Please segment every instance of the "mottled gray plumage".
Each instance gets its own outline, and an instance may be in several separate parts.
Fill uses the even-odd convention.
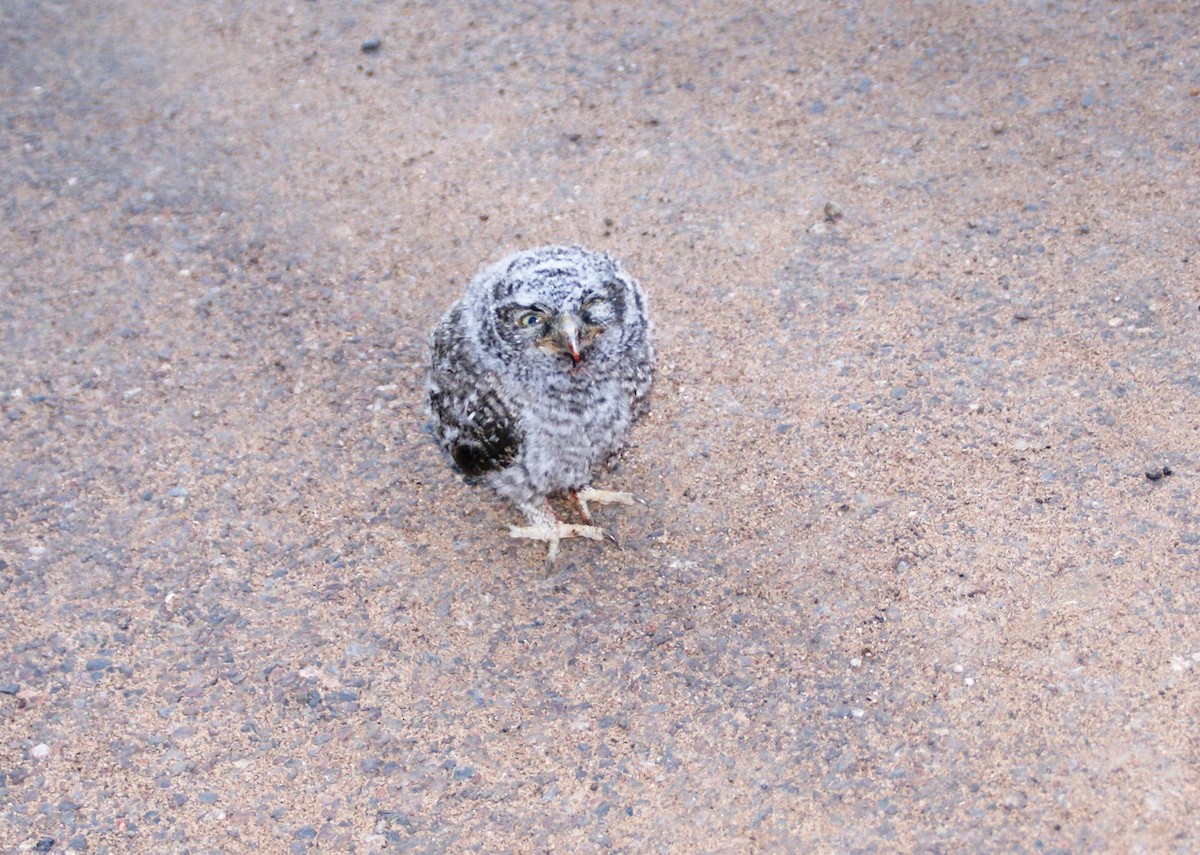
[[[571,525],[557,520],[546,499],[565,492],[575,498],[585,523],[591,523],[588,501],[630,503],[630,494],[590,490],[592,476],[625,444],[631,425],[645,409],[653,375],[654,355],[644,297],[638,285],[610,256],[575,247],[552,246],[516,253],[483,270],[446,314],[434,334],[429,393],[437,440],[465,474],[479,477],[523,512],[530,526],[512,528],[511,535],[548,541],[552,560],[560,538],[582,536],[598,540],[604,533],[592,525]]]

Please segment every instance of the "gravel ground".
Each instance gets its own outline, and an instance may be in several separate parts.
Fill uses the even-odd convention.
[[[1200,44],[1195,3],[844,3],[734,9],[724,4],[285,3],[5,2],[0,15],[0,707],[0,851],[101,853],[554,851],[559,852],[1193,852],[1200,843]],[[651,413],[607,484],[644,495],[650,508],[601,511],[623,547],[572,541],[549,573],[538,546],[506,538],[513,510],[454,475],[431,442],[423,402],[428,333],[470,275],[506,251],[547,242],[579,242],[620,256],[651,297],[662,364]]]

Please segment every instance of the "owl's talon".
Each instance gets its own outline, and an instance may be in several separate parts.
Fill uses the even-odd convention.
[[[577,491],[576,495],[579,502],[597,502],[603,504],[618,504],[631,505],[637,503],[646,504],[645,501],[628,492],[600,490],[589,487]]]
[[[583,520],[588,523],[592,523],[592,515],[588,506],[589,501],[604,504],[615,504],[632,505],[636,503],[646,506],[647,502],[639,497],[625,491],[615,491],[599,490],[588,487],[571,493],[574,499]]]
[[[580,537],[598,541],[605,537],[606,533],[594,526],[565,523],[554,518],[531,520],[531,526],[509,526],[509,537],[544,541],[548,544],[547,563],[552,563],[558,554],[559,542],[564,539]]]

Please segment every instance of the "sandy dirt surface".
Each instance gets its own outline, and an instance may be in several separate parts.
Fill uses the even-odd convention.
[[[7,0],[0,20],[0,852],[748,852],[1185,852],[1200,849],[1200,42],[1196,3],[984,3],[640,4],[43,2]],[[429,438],[424,381],[431,327],[477,269],[513,249],[574,241],[621,257],[651,298],[661,359],[652,410],[606,486],[639,492],[650,507],[600,511],[623,546],[568,542],[550,574],[539,546],[507,538],[514,511],[455,475]]]

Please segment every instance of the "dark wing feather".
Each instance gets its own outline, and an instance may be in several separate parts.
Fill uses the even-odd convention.
[[[440,443],[465,475],[476,476],[506,468],[515,458],[520,448],[522,437],[515,418],[498,394],[496,378],[482,368],[470,350],[469,343],[461,334],[461,307],[456,307],[437,329],[434,339],[430,395],[430,402],[435,421],[435,430]]]
[[[489,390],[476,399],[474,405],[459,415],[459,434],[447,444],[447,448],[455,462],[467,476],[480,476],[487,472],[506,468],[515,458],[520,446],[520,439],[512,419],[494,391]]]

